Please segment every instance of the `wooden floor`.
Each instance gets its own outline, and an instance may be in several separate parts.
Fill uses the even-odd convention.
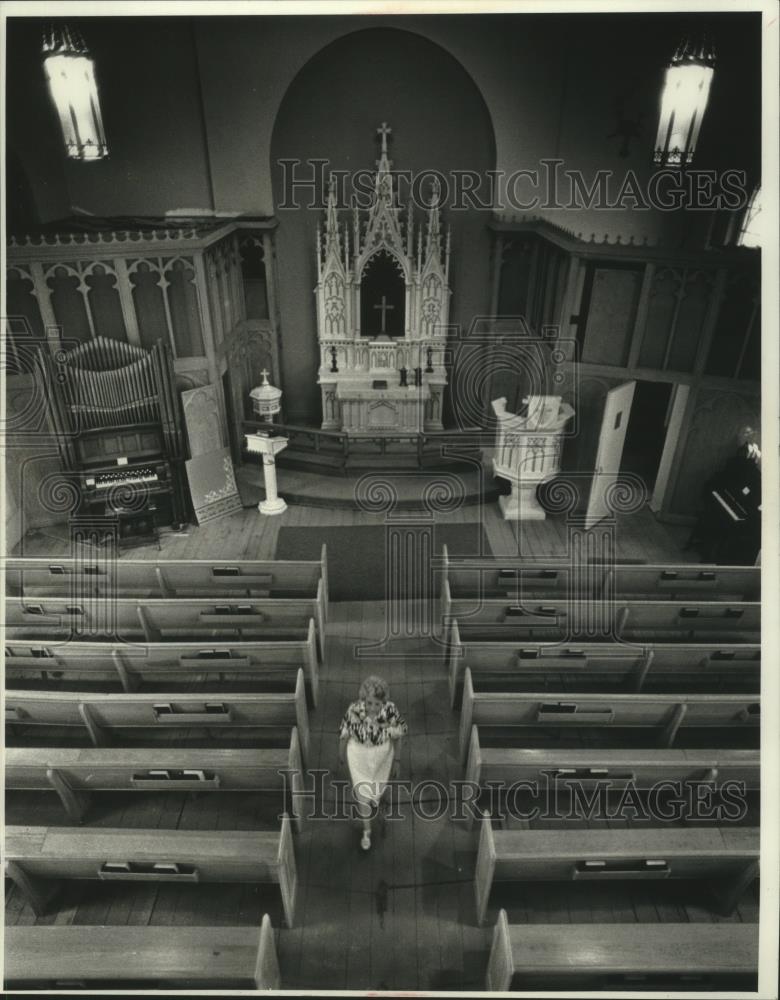
[[[126,558],[211,559],[273,559],[280,527],[355,526],[384,524],[383,516],[345,509],[328,510],[319,507],[291,506],[282,516],[270,517],[261,514],[253,507],[199,527],[189,526],[181,532],[163,531],[160,550],[153,544],[128,550]],[[564,558],[567,553],[567,526],[563,517],[522,524],[519,539],[513,522],[504,521],[496,503],[483,507],[477,505],[464,507],[457,511],[436,514],[436,523],[482,523],[492,555],[521,555],[527,558]],[[661,525],[646,507],[638,513],[619,516],[615,526],[615,552],[618,559],[651,563],[697,561],[695,556],[680,549],[691,529]],[[67,524],[30,530],[11,554],[28,556],[64,556],[70,553]]]
[[[401,801],[402,820],[387,820],[370,853],[359,850],[360,828],[349,821],[315,820],[295,839],[300,879],[296,928],[283,928],[277,907],[273,912],[284,989],[474,990],[483,988],[491,929],[477,927],[472,883],[477,834],[444,815],[434,820],[413,815],[409,800]],[[355,698],[361,677],[378,672],[390,682],[391,696],[408,720],[410,732],[403,749],[401,777],[418,782],[431,778],[443,783],[463,777],[456,755],[457,714],[450,710],[441,650],[429,636],[397,642],[378,656],[368,648],[385,635],[385,602],[331,603],[326,667],[322,674],[320,706],[311,715],[311,766],[337,772],[338,725],[346,705]],[[109,899],[99,887],[74,891],[44,923],[256,923],[269,902],[248,885],[215,889],[207,905],[193,906],[191,888],[135,885]],[[278,527],[377,524],[382,520],[368,514],[292,506],[283,517],[265,518],[252,509],[162,540],[162,548],[132,549],[133,558],[273,558]],[[93,821],[105,825],[225,829],[262,827],[272,814],[267,803],[220,793],[198,797],[146,795],[129,806],[106,797]],[[524,898],[519,919],[534,922],[721,920],[705,906],[655,905],[614,887],[606,889],[598,909],[576,899],[566,887],[545,886]],[[648,562],[682,562],[678,541],[646,511],[620,519],[616,533],[618,559]],[[562,557],[566,551],[566,524],[552,520],[523,527],[522,552],[529,557]],[[517,539],[495,509],[473,507],[441,520],[460,522],[482,519],[493,555],[517,553]],[[53,796],[29,796],[11,805],[7,821],[67,825]],[[19,550],[26,555],[63,555],[70,550],[65,527],[28,534]],[[9,924],[35,922],[35,915],[11,890],[5,918]],[[729,920],[757,920],[757,905],[751,895]],[[432,787],[423,796],[430,811],[438,804]]]

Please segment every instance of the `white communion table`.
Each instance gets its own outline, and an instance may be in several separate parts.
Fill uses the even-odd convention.
[[[406,431],[419,432],[424,429],[425,417],[425,406],[431,395],[429,386],[390,386],[383,388],[374,388],[370,382],[346,381],[338,384],[336,396],[340,404],[343,431],[352,432],[376,432]]]

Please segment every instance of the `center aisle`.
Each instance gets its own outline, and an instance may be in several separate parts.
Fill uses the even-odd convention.
[[[375,821],[371,851],[360,850],[360,823],[342,818],[311,820],[296,842],[300,878],[296,926],[279,932],[279,960],[285,989],[424,990],[482,989],[491,935],[490,928],[477,928],[473,891],[473,869],[477,835],[449,818],[449,807],[431,785],[415,794],[416,809],[402,792],[398,819],[388,819],[383,828]],[[388,680],[391,696],[408,722],[409,730],[402,752],[400,777],[416,785],[433,780],[444,785],[463,776],[456,755],[456,716],[450,711],[441,648],[425,637],[392,643],[394,656],[359,654],[357,649],[379,643],[385,634],[385,602],[331,603],[328,628],[327,665],[321,676],[319,708],[311,714],[311,769],[325,769],[326,807],[334,808],[331,778],[348,778],[338,767],[338,726],[347,704],[356,698],[361,679],[374,672]]]

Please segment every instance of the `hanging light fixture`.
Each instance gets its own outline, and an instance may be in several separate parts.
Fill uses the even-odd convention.
[[[101,159],[109,155],[103,127],[93,61],[80,34],[66,25],[51,26],[44,36],[43,45],[44,65],[50,92],[59,116],[67,155],[69,158],[87,161]]]
[[[714,71],[715,55],[712,46],[704,40],[698,44],[686,39],[678,48],[666,70],[654,156],[654,163],[669,167],[686,167],[692,162],[704,113],[707,105],[710,87]]]

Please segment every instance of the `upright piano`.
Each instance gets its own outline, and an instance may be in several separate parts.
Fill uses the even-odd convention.
[[[761,474],[756,452],[743,445],[718,473],[708,481],[703,492],[702,511],[688,545],[697,549],[705,561],[726,565],[749,565],[754,563],[761,547]]]

